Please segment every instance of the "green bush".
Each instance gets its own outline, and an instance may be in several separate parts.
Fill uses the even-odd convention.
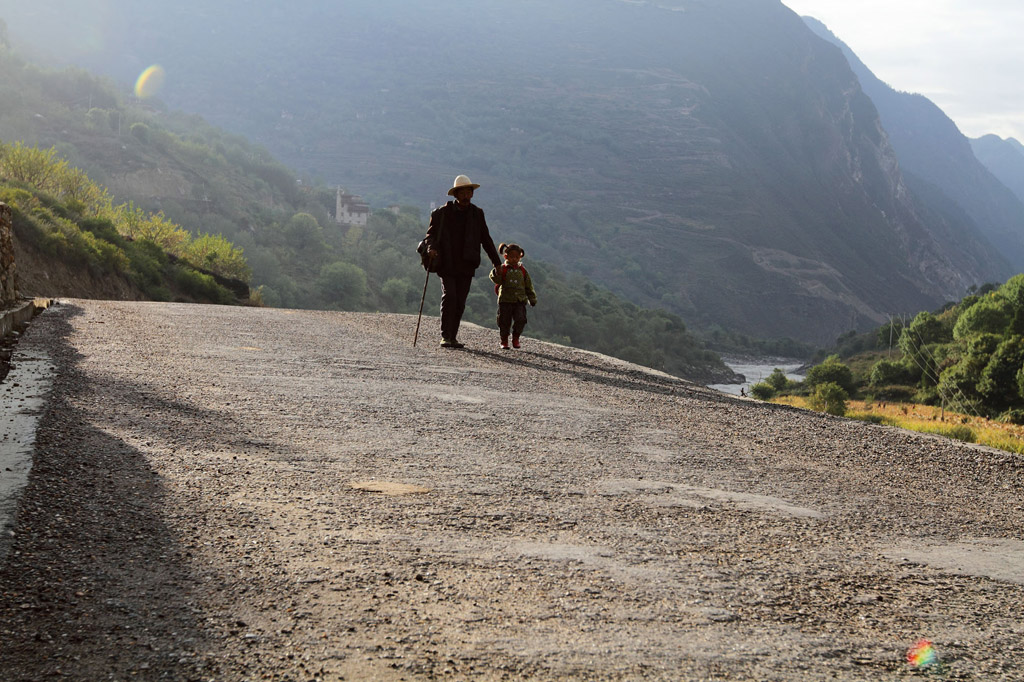
[[[181,292],[190,298],[199,301],[224,304],[232,304],[236,302],[234,296],[231,292],[217,284],[212,276],[198,272],[187,267],[176,266],[174,273],[174,282]]]
[[[171,300],[171,295],[165,284],[165,273],[168,267],[169,261],[164,251],[157,244],[144,240],[127,242],[125,248],[126,253],[129,259],[129,274],[131,278],[146,296],[156,301],[167,301]]]
[[[150,139],[151,131],[147,124],[140,122],[135,122],[130,127],[130,134],[141,142],[146,143]]]
[[[381,287],[381,295],[387,304],[389,312],[404,312],[408,309],[410,305],[415,303],[417,297],[415,289],[406,280],[395,278],[388,278]]]
[[[981,369],[977,361],[973,361],[968,357],[957,364],[943,370],[939,380],[938,389],[941,394],[950,398],[963,399],[973,399],[977,397],[977,382]]]
[[[809,404],[812,409],[837,416],[844,416],[847,408],[846,401],[849,395],[840,385],[834,382],[823,382],[815,385],[814,391],[809,400]]]
[[[1013,312],[1011,304],[1001,296],[993,294],[976,303],[962,312],[955,323],[953,330],[953,339],[960,340],[976,334],[986,333],[1001,335],[1010,323]]]
[[[885,359],[880,360],[872,367],[869,378],[869,384],[872,386],[880,386],[904,383],[909,378],[905,368],[902,363],[892,361]]]
[[[941,435],[954,439],[969,443],[973,443],[976,442],[976,434],[971,428],[963,425],[954,425],[940,430]]]
[[[888,385],[873,387],[871,397],[874,401],[897,402],[911,402],[917,391],[914,387],[903,385]]]
[[[83,220],[79,223],[79,227],[90,232],[99,238],[116,245],[123,246],[126,242],[117,231],[112,221],[106,218],[88,218]]]
[[[760,400],[769,400],[775,396],[776,392],[775,388],[766,382],[760,382],[751,386],[750,391],[752,396]]]
[[[1011,409],[1004,412],[998,417],[998,421],[1017,425],[1024,425],[1024,409],[1017,408]]]
[[[339,261],[327,265],[323,267],[317,280],[317,284],[325,301],[335,303],[341,310],[357,310],[363,307],[368,291],[368,284],[365,271],[355,264]]]
[[[854,392],[854,384],[852,372],[848,366],[842,363],[837,355],[831,355],[826,358],[824,362],[811,368],[806,374],[805,383],[808,387],[816,387],[822,384],[832,383],[838,385],[849,395]]]
[[[771,386],[777,392],[783,391],[790,385],[791,381],[786,377],[784,372],[779,368],[775,368],[771,374],[766,378],[764,382]]]
[[[1024,363],[1024,336],[1011,336],[1000,343],[989,362],[982,371],[977,386],[977,391],[996,412],[1018,406],[1021,402],[1021,395],[1018,384],[1018,375]]]

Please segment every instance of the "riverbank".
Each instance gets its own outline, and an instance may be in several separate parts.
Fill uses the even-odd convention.
[[[782,369],[788,378],[798,381],[802,381],[804,377],[802,371],[807,361],[788,358],[729,358],[723,357],[723,362],[734,372],[745,377],[742,382],[726,384],[709,384],[708,387],[733,395],[749,395],[751,386],[764,380],[777,368]]]

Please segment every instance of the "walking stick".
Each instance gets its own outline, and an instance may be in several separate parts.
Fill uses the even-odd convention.
[[[429,280],[430,271],[428,269],[421,298],[421,302],[419,307],[419,311],[416,328],[414,336],[413,345],[415,347],[417,342],[420,325],[425,297]]]

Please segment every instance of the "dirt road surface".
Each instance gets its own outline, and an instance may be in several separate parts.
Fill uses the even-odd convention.
[[[466,329],[464,351],[438,349],[430,318],[420,347],[410,347],[415,317],[187,305],[69,300],[36,318],[14,356],[53,364],[52,388],[39,417],[33,462],[0,572],[0,677],[4,680],[867,680],[1024,680],[1024,468],[1021,457],[892,429],[734,398],[604,357],[527,339],[521,352],[499,350],[493,330]],[[906,651],[921,637],[932,641],[940,662],[924,670],[907,663]]]

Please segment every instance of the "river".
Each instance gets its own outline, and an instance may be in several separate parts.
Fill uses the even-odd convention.
[[[745,383],[729,384],[713,384],[708,387],[738,396],[743,391],[748,394],[751,386],[767,378],[776,368],[781,368],[788,378],[798,381],[802,381],[804,376],[795,372],[805,365],[805,361],[788,358],[738,359],[722,358],[726,365],[739,374],[743,375],[746,379]]]

